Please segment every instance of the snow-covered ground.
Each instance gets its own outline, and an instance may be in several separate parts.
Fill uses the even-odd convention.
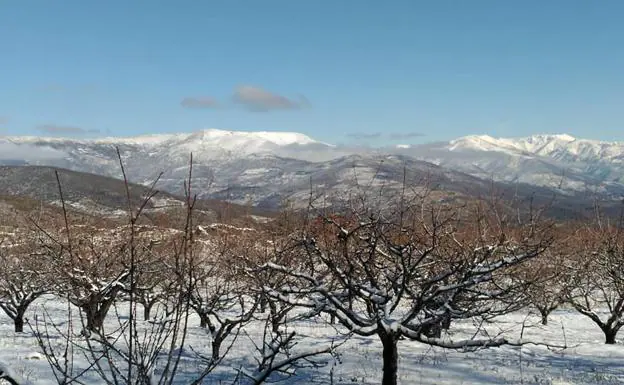
[[[457,352],[432,347],[406,340],[399,342],[399,383],[405,384],[624,384],[624,345],[604,345],[601,331],[586,318],[570,310],[555,311],[546,327],[538,325],[540,319],[522,312],[503,317],[487,327],[490,333],[502,332],[511,338],[519,338],[524,323],[523,338],[527,340],[569,346],[564,350],[532,345],[486,349],[474,352]],[[324,357],[326,365],[316,368],[303,368],[296,377],[288,379],[285,384],[330,384],[333,378],[333,384],[379,384],[381,376],[381,344],[377,338],[354,337],[338,348],[338,357]],[[8,367],[16,374],[33,384],[56,384],[46,360],[39,348],[35,337],[27,326],[25,333],[14,333],[11,320],[5,315],[0,314],[0,366]],[[240,335],[219,369],[205,379],[204,384],[231,383],[238,368],[253,369],[253,340],[258,341],[262,332],[261,324],[257,323],[247,327]],[[199,327],[199,320],[192,317],[188,342],[181,364],[180,384],[185,384],[203,368],[193,352],[207,352],[210,345],[210,338],[207,332]],[[298,349],[305,350],[328,344],[337,333],[333,327],[323,322],[301,322],[293,326],[300,337]],[[45,312],[64,329],[66,305],[61,301],[47,297],[33,304],[29,317],[32,324],[37,313],[39,321]],[[451,335],[459,338],[475,331],[471,321],[453,324]],[[118,323],[115,317],[115,311],[111,311],[106,326],[112,330]],[[85,359],[79,354],[76,358],[77,368],[86,366]],[[99,383],[95,375],[84,378],[85,383]]]

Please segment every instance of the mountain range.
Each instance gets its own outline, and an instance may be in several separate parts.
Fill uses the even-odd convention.
[[[324,199],[381,186],[387,191],[396,191],[406,182],[411,185],[426,183],[434,189],[456,194],[485,194],[492,189],[511,191],[516,194],[546,197],[556,194],[561,203],[572,208],[582,200],[586,203],[594,197],[614,202],[624,197],[624,143],[578,139],[568,135],[537,135],[521,138],[495,138],[485,135],[464,137],[449,141],[412,145],[407,144],[374,148],[334,145],[318,141],[304,134],[284,132],[246,132],[209,129],[190,133],[91,139],[27,137],[0,137],[0,165],[45,165],[116,178],[122,177],[115,149],[120,150],[129,178],[137,184],[149,185],[162,173],[158,187],[172,194],[181,194],[189,171],[190,154],[193,153],[193,190],[202,198],[219,199],[273,210],[287,201],[303,207],[311,198]]]

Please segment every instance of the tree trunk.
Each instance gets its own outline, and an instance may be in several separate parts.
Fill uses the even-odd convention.
[[[616,342],[616,336],[618,331],[619,330],[606,327],[602,329],[604,334],[605,334],[605,344],[615,344]]]
[[[204,328],[208,328],[211,333],[215,333],[216,329],[214,325],[211,321],[209,315],[205,313],[198,313],[198,314],[200,318],[200,327],[206,329]]]
[[[14,319],[14,331],[19,333],[23,332],[24,326],[24,321],[23,314],[18,314]]]
[[[20,303],[17,307],[7,303],[0,304],[0,308],[13,320],[14,326],[14,331],[19,333],[24,331],[24,318],[26,311],[28,307],[32,301],[26,301]]]
[[[280,333],[280,328],[281,324],[280,319],[276,318],[275,318],[271,320],[272,330],[273,333],[278,334]]]
[[[199,314],[200,320],[200,328],[207,328],[208,325],[210,321],[208,316],[204,314]]]
[[[551,311],[548,309],[542,308],[538,308],[539,311],[541,316],[541,324],[545,326],[548,325],[548,318]]]
[[[272,332],[278,334],[283,316],[283,314],[280,314],[280,309],[278,309],[277,304],[273,301],[269,302],[270,319],[272,328]]]
[[[145,321],[147,321],[151,319],[151,312],[152,308],[155,303],[156,302],[145,302],[143,305],[143,316]]]
[[[213,339],[212,344],[212,358],[215,363],[220,357],[220,349],[222,342],[222,340],[217,338],[218,339]]]
[[[397,346],[398,338],[392,334],[388,334],[383,331],[379,333],[379,334],[383,347],[383,370],[382,385],[397,385],[398,361],[398,351]]]
[[[101,312],[97,311],[97,305],[94,306],[86,305],[81,309],[83,309],[87,322],[86,327],[87,331],[97,332],[103,327],[104,317]]]
[[[102,330],[105,318],[111,305],[113,304],[114,300],[113,301],[114,296],[111,296],[111,298],[100,302],[94,300],[81,306],[81,307],[87,320],[86,330],[92,332],[98,332]]]

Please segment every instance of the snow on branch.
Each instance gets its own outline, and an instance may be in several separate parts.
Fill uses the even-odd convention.
[[[0,361],[0,379],[7,382],[12,385],[34,385],[33,383],[22,378],[17,374],[7,365]]]

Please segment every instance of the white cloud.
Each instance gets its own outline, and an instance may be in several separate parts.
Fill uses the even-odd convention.
[[[425,134],[421,132],[399,132],[395,133],[391,133],[388,135],[390,139],[411,139],[425,136]]]
[[[62,159],[68,155],[64,152],[48,147],[38,146],[30,144],[17,144],[0,139],[0,160],[15,160],[36,161],[41,160]]]
[[[359,140],[379,139],[382,135],[380,132],[371,133],[355,132],[357,133],[350,133],[346,135],[348,137],[352,139]]]
[[[234,102],[239,104],[251,111],[264,112],[274,110],[292,110],[301,109],[310,105],[309,101],[302,95],[295,99],[276,94],[259,87],[245,85],[237,88],[234,93],[233,98]]]
[[[36,127],[39,131],[50,134],[80,134],[95,133],[99,133],[99,130],[85,129],[80,127],[68,126],[63,126],[52,124],[46,124]]]

